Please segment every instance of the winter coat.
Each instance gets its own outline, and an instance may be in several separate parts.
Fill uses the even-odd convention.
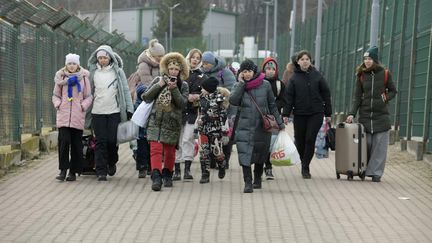
[[[155,78],[142,96],[144,101],[149,103],[155,101],[151,111],[147,125],[147,140],[176,146],[179,140],[182,123],[182,117],[183,109],[186,107],[189,90],[187,83],[181,80],[187,79],[189,75],[189,69],[185,59],[178,53],[169,53],[162,58],[160,71],[162,76]],[[177,62],[181,64],[183,68],[180,72],[177,78],[177,87],[168,91],[171,93],[171,103],[169,103],[170,111],[167,112],[160,109],[157,103],[157,100],[162,92],[166,87],[166,85],[162,87],[158,84],[159,80],[163,79],[167,84],[168,80],[168,62],[172,59],[177,59]]]
[[[363,124],[367,133],[374,133],[383,132],[389,130],[391,127],[390,115],[388,109],[388,102],[395,97],[397,92],[390,73],[388,73],[387,86],[385,86],[384,77],[385,79],[385,70],[381,65],[375,65],[372,70],[368,70],[363,66],[359,74],[356,83],[351,110],[348,115],[355,116],[358,110],[359,116],[359,123]],[[382,97],[383,93],[386,97],[385,102]],[[359,79],[363,75],[362,81]]]
[[[239,82],[235,84],[230,96],[230,104],[238,106],[240,110],[238,123],[236,128],[234,140],[237,146],[238,156],[240,164],[246,166],[251,166],[252,163],[263,163],[266,161],[257,161],[257,158],[262,158],[264,154],[253,154],[254,148],[256,153],[257,149],[267,156],[268,154],[272,134],[264,130],[261,115],[257,109],[250,96],[245,90],[245,82]],[[267,80],[263,80],[262,84],[249,92],[255,99],[256,102],[264,114],[271,114],[275,116],[277,122],[282,129],[284,125],[275,103],[275,99],[270,84]]]
[[[85,118],[86,110],[90,107],[93,98],[91,93],[91,89],[89,79],[89,72],[80,66],[80,71],[74,73],[70,73],[64,68],[63,68],[56,72],[54,80],[55,82],[52,99],[53,104],[57,111],[56,120],[56,124],[57,128],[66,127],[74,128],[80,130],[84,129]],[[79,83],[81,87],[81,92],[78,93],[77,85],[73,86],[72,91],[72,100],[69,102],[68,95],[68,78],[74,75],[78,76]]]
[[[189,94],[201,94],[201,85],[202,81],[206,79],[208,77],[199,69],[195,69],[197,70],[191,70],[189,76],[189,77],[186,81],[188,85],[189,89]],[[194,124],[197,117],[198,110],[199,106],[199,102],[187,102],[187,106],[183,113],[183,123]]]
[[[293,115],[310,115],[318,113],[322,113],[327,117],[331,117],[332,112],[330,91],[326,81],[322,74],[311,65],[307,71],[302,71],[300,67],[296,62],[295,65],[294,74],[291,76],[286,92],[285,100],[286,104],[282,114],[287,117],[288,117],[293,109]]]
[[[148,87],[155,78],[160,75],[159,72],[159,63],[154,60],[149,56],[148,51],[149,50],[146,50],[142,52],[138,58],[138,70],[137,70],[140,80],[141,83]]]
[[[127,112],[133,113],[134,109],[130,93],[128,87],[127,79],[125,74],[122,68],[123,66],[123,62],[121,58],[118,54],[113,51],[111,47],[106,45],[102,45],[95,50],[90,56],[88,63],[90,74],[90,83],[94,97],[96,98],[98,94],[94,93],[95,89],[94,82],[94,76],[95,72],[98,67],[97,63],[98,63],[97,59],[96,54],[99,50],[104,50],[110,55],[112,68],[114,69],[116,75],[117,89],[117,97],[112,97],[117,99],[120,111],[121,120],[122,122],[127,120]],[[90,112],[87,112],[86,121],[86,127],[89,128],[91,124],[91,116]],[[91,107],[90,109],[87,111],[91,111]]]
[[[207,135],[211,135],[215,137],[221,138],[227,130],[224,130],[224,125],[226,121],[227,115],[227,109],[229,105],[228,101],[230,92],[226,89],[222,87],[218,87],[216,91],[212,93],[207,96],[201,96],[200,101],[200,118],[201,122],[198,127],[198,131],[202,134]]]

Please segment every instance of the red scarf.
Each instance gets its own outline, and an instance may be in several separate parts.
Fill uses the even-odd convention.
[[[248,91],[249,91],[258,87],[262,84],[265,77],[265,75],[264,73],[260,73],[255,79],[252,79],[248,81],[246,81],[246,85],[245,90]]]

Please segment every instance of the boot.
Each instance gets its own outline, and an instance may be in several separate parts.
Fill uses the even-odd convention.
[[[181,180],[181,172],[180,163],[175,163],[175,167],[174,174],[172,178],[173,181],[176,181]]]
[[[202,176],[200,180],[200,184],[202,184],[209,183],[209,179],[210,173],[208,170],[206,170],[202,172]]]
[[[302,173],[301,171],[303,179],[311,179],[311,175],[309,169],[309,165],[307,165],[303,163],[302,164]]]
[[[151,178],[152,180],[152,190],[155,191],[160,191],[162,186],[162,180],[160,171],[156,169],[155,168],[152,172]]]
[[[69,173],[67,177],[66,176],[66,181],[76,181],[76,174],[74,172],[70,172],[69,170]]]
[[[164,168],[162,171],[162,177],[163,183],[165,187],[171,187],[173,186],[172,177],[172,172],[170,172],[168,168]]]
[[[261,189],[262,187],[262,181],[263,165],[261,164],[255,164],[254,173],[254,177],[253,188],[256,189]]]
[[[183,179],[188,180],[193,180],[193,177],[190,172],[190,169],[192,161],[187,160],[186,162],[185,160],[185,170]]]
[[[68,169],[61,169],[59,174],[56,178],[57,180],[64,181],[66,176],[67,170]]]
[[[223,179],[224,178],[226,173],[225,168],[225,161],[222,161],[222,162],[218,164],[218,175],[219,179]]]
[[[252,180],[252,176],[251,167],[247,166],[242,166],[244,182],[245,182],[244,193],[252,193],[253,191]]]
[[[143,169],[139,170],[138,174],[138,178],[145,178],[147,174],[147,173],[146,169]]]

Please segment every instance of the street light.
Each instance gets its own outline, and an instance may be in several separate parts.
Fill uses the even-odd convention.
[[[169,31],[170,35],[169,50],[171,53],[172,49],[172,13],[173,9],[179,6],[181,4],[179,3],[176,4],[171,7],[169,7],[170,12],[170,16]]]
[[[268,20],[269,10],[269,6],[273,4],[272,1],[265,1],[262,3],[266,5],[266,9],[265,26],[265,57],[267,57],[268,43]]]
[[[209,32],[209,47],[211,47],[212,40],[211,39],[211,30],[212,24],[211,17],[212,9],[217,5],[213,3],[211,5],[210,3],[209,12],[209,17],[208,15],[209,23],[209,28],[208,26]],[[211,48],[210,50],[212,50]]]

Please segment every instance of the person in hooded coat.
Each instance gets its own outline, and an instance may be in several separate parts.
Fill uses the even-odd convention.
[[[229,99],[231,105],[240,107],[239,116],[234,138],[237,147],[239,163],[242,167],[244,182],[245,182],[244,193],[249,193],[253,192],[253,188],[257,189],[261,189],[261,179],[264,164],[267,160],[268,154],[270,147],[271,133],[264,130],[263,123],[261,115],[252,99],[255,99],[256,103],[264,114],[271,114],[275,117],[280,129],[284,129],[285,126],[275,104],[275,98],[270,83],[264,79],[265,75],[258,71],[258,66],[251,60],[247,59],[241,63],[239,71],[238,81],[235,85]],[[254,174],[254,181],[252,186],[252,176],[251,165],[255,163]]]
[[[86,120],[86,127],[91,127],[94,131],[96,138],[95,163],[97,176],[99,181],[107,181],[107,174],[111,176],[115,174],[117,169],[116,164],[118,160],[117,129],[120,122],[126,121],[132,117],[134,109],[128,87],[126,76],[122,68],[123,64],[122,60],[118,54],[114,52],[110,46],[106,45],[101,45],[91,54],[88,63],[90,74],[90,83],[94,97],[93,105],[90,110],[91,116],[87,115]]]
[[[165,187],[173,187],[172,176],[174,167],[176,147],[178,145],[182,124],[182,113],[187,104],[187,100],[189,89],[185,81],[189,75],[189,67],[185,59],[180,53],[173,52],[165,55],[162,59],[160,65],[160,76],[153,81],[142,96],[143,101],[150,103],[154,100],[154,103],[148,119],[147,128],[147,139],[150,144],[150,152],[152,173],[151,175],[153,191],[161,191],[162,181]]]
[[[366,132],[368,156],[368,162],[366,172],[366,176],[372,177],[372,182],[380,182],[383,175],[387,153],[389,137],[389,131],[391,128],[390,114],[388,108],[388,102],[395,97],[397,92],[390,73],[379,63],[378,56],[378,48],[373,46],[364,53],[363,59],[363,63],[357,67],[357,80],[353,97],[352,107],[346,120],[347,123],[352,123],[354,116],[358,113],[358,120],[364,127]]]

